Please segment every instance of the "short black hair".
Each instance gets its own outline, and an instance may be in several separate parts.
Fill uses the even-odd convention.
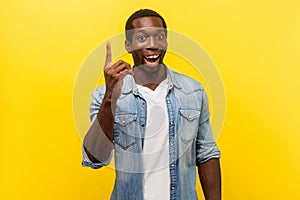
[[[165,29],[165,33],[167,33],[167,26],[165,21],[163,17],[158,13],[157,12],[150,9],[141,9],[135,12],[130,16],[126,22],[125,28],[126,34],[126,41],[127,39],[130,43],[132,38],[132,31],[128,31],[136,28],[133,25],[133,21],[138,18],[145,17],[157,17],[161,19],[162,20],[163,28]]]

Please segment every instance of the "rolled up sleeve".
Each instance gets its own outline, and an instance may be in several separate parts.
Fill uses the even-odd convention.
[[[82,146],[82,166],[85,167],[90,167],[94,169],[98,169],[104,166],[107,166],[110,162],[112,158],[112,153],[110,156],[108,160],[104,162],[95,163],[90,160],[87,154],[83,145]]]

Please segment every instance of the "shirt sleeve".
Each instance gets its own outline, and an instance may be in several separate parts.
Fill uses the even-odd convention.
[[[210,121],[209,119],[210,115],[208,105],[208,100],[207,95],[203,89],[202,94],[202,104],[200,117],[199,122],[199,126],[197,138],[196,143],[196,158],[197,164],[200,164],[205,162],[213,158],[220,158],[220,151],[213,136]]]
[[[94,91],[92,95],[92,98],[90,106],[90,115],[91,125],[89,131],[97,131],[97,132],[101,131],[100,125],[99,124],[97,120],[97,114],[99,110],[104,96],[105,90],[105,86],[101,86]],[[85,167],[90,167],[94,169],[98,169],[109,164],[112,158],[112,153],[111,153],[109,158],[106,161],[97,163],[92,162],[89,158],[83,144],[82,145],[82,166]]]
[[[91,102],[90,107],[90,114],[89,112],[91,122],[93,122],[96,118],[101,105],[104,97],[105,91],[105,85],[102,85],[102,86],[96,89],[92,94]]]

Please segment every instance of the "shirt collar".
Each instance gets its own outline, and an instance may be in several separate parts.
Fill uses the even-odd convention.
[[[132,75],[128,74],[123,78],[122,94],[127,94],[131,92],[136,95],[138,94],[138,89],[134,79]],[[181,87],[177,79],[176,80],[175,72],[167,67],[168,66],[164,66],[166,67],[168,83],[168,88],[169,90],[175,87],[179,89],[181,89]]]

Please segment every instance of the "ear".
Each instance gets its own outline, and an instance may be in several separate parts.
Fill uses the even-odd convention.
[[[125,40],[125,48],[129,54],[130,53],[131,53],[132,48],[131,47],[131,43],[127,40]]]

